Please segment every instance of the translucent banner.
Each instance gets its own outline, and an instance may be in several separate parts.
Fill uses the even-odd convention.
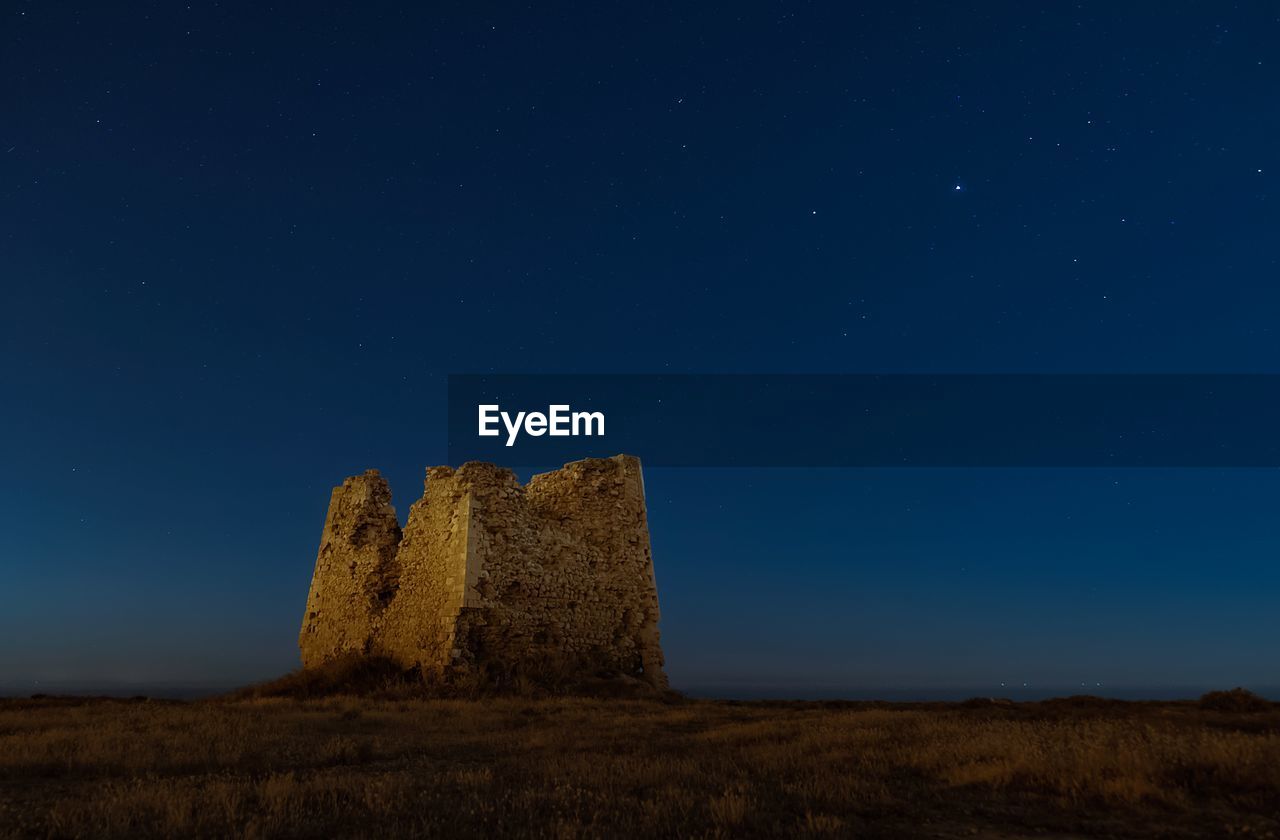
[[[448,447],[450,463],[481,459],[513,466],[535,466],[624,452],[637,455],[649,466],[773,467],[1280,467],[1280,375],[1224,374],[1164,375],[554,375],[451,375],[448,380]]]

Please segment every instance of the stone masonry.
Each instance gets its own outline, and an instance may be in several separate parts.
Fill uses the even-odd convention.
[[[666,684],[657,628],[659,613],[639,459],[621,455],[574,462],[520,485],[512,471],[482,462],[427,469],[424,496],[412,506],[403,532],[399,526],[387,482],[374,470],[347,479],[332,493],[300,636],[303,665],[308,668],[348,653],[388,657],[405,667],[445,676],[480,668],[510,674],[552,667],[618,672],[664,688]]]

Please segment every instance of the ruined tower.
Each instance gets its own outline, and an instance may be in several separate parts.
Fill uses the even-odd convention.
[[[639,459],[621,454],[610,459],[587,459],[534,477],[523,487],[510,470],[479,462],[428,469],[423,497],[412,506],[403,533],[399,527],[387,483],[375,470],[348,479],[332,493],[300,636],[303,666],[311,667],[348,652],[385,656],[406,667],[444,675],[481,668],[510,674],[549,666],[614,671],[666,686],[657,627],[659,614]]]

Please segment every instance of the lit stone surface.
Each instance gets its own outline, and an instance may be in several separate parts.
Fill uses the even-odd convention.
[[[386,482],[374,471],[348,479],[333,492],[299,640],[305,667],[353,651],[389,657],[403,665],[446,675],[481,668],[513,675],[557,667],[589,672],[605,669],[666,686],[657,627],[659,616],[640,463],[636,457],[620,455],[607,459],[587,459],[535,477],[522,487],[511,471],[484,462],[428,469],[423,497],[413,506],[401,535]]]

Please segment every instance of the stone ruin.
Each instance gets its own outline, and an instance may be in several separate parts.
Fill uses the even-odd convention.
[[[332,492],[299,640],[304,668],[349,654],[387,657],[402,666],[446,678],[477,670],[508,675],[559,666],[584,675],[603,671],[638,678],[656,687],[666,687],[658,629],[659,614],[640,463],[634,456],[619,455],[608,459],[586,459],[534,477],[523,487],[511,470],[480,462],[427,469],[423,497],[412,506],[404,530],[399,525],[388,484],[376,470],[348,478]]]

